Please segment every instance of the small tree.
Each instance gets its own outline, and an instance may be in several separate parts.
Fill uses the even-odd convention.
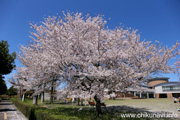
[[[15,67],[15,63],[14,61],[16,57],[16,53],[14,51],[11,55],[9,52],[9,48],[8,48],[9,46],[7,42],[7,41],[2,40],[1,42],[0,40],[0,89],[1,87],[0,92],[0,94],[5,94],[7,90],[7,87],[4,80],[2,79],[4,79],[3,75],[9,74]]]
[[[3,76],[0,75],[0,95],[6,94],[7,92],[7,87],[5,81],[3,80]]]
[[[10,97],[16,95],[17,95],[18,90],[16,89],[18,88],[14,88],[12,85],[7,91],[7,93]]]
[[[9,52],[9,48],[8,48],[9,46],[7,42],[7,41],[2,40],[1,42],[0,40],[0,67],[1,65],[0,70],[0,75],[5,75],[10,73],[15,67],[15,63],[14,61],[16,57],[16,53],[14,51],[11,55]]]

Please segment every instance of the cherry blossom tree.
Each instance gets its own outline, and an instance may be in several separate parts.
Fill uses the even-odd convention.
[[[33,95],[34,97],[34,104],[37,104],[38,93],[39,95],[40,93],[44,94],[45,87],[44,84],[48,84],[53,81],[49,78],[52,78],[52,76],[56,76],[56,74],[50,69],[54,69],[52,65],[51,67],[49,63],[51,63],[49,57],[38,45],[36,46],[33,44],[30,45],[26,47],[22,46],[21,47],[21,52],[18,56],[20,60],[25,67],[22,69],[23,68],[19,68],[18,72],[17,79],[22,79],[22,75],[23,77],[23,81],[21,81],[21,84],[26,84],[28,85],[24,85],[26,91],[30,90],[34,90],[35,91]],[[48,87],[52,87],[52,91],[53,89],[54,83],[52,83],[51,86],[47,86]],[[52,96],[51,99],[52,99],[53,95],[50,96]],[[41,96],[44,97],[44,95]],[[50,101],[52,102],[52,100]],[[53,91],[52,92],[53,94]],[[43,99],[42,100],[43,102]]]
[[[176,70],[177,73],[179,78],[179,83],[180,81],[180,58],[175,64],[176,68],[175,66]]]
[[[162,47],[147,41],[141,41],[140,36],[137,32],[137,30],[118,28],[111,30],[106,27],[106,21],[100,16],[91,17],[90,15],[84,16],[80,13],[68,13],[61,17],[48,17],[41,25],[31,24],[31,27],[35,30],[31,36],[33,43],[26,47],[22,46],[21,47],[22,54],[18,56],[29,72],[29,77],[28,79],[33,87],[43,84],[50,80],[53,84],[60,77],[69,78],[63,80],[67,82],[68,90],[71,91],[79,91],[79,93],[85,92],[90,97],[94,97],[96,104],[97,115],[102,113],[100,101],[104,94],[104,90],[107,89],[111,91],[122,90],[128,87],[144,82],[144,79],[154,73],[165,72],[165,73],[172,72],[173,68],[167,64],[169,60],[179,54],[179,50],[175,52],[178,46],[178,43],[171,48]],[[37,89],[42,90],[42,87]],[[36,95],[39,92],[35,92]]]

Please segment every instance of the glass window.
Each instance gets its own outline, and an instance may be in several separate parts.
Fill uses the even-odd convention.
[[[180,86],[162,86],[163,91],[180,91]]]

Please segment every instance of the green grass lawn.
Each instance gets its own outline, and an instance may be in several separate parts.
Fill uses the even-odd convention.
[[[159,99],[122,99],[110,100],[106,100],[106,104],[111,105],[134,105],[143,104],[141,103],[146,104],[163,103],[168,103],[172,102],[173,104],[173,99],[161,98]]]
[[[43,102],[42,104],[40,98],[38,101],[38,106],[50,109],[61,107],[70,108],[93,108],[93,106],[79,106],[74,103],[75,104],[70,103],[66,104],[64,101],[56,100],[53,101],[53,105],[52,103],[51,105],[49,100],[45,100],[44,104]],[[33,102],[33,100],[28,98],[27,97],[24,101],[24,103],[25,103],[31,106],[37,106],[32,104]]]
[[[49,104],[49,101],[46,100],[44,103],[41,103],[39,99],[38,102],[38,106],[40,107],[44,107],[47,109],[40,109],[37,111],[42,111],[46,113],[47,113],[55,118],[59,119],[60,118],[64,120],[70,120],[68,119],[77,120],[124,120],[130,120],[133,118],[123,118],[122,119],[121,114],[126,113],[131,113],[135,114],[147,112],[159,112],[164,111],[171,112],[176,111],[177,113],[177,107],[180,106],[180,104],[178,103],[173,103],[173,100],[171,99],[124,99],[120,100],[106,100],[107,108],[106,110],[103,106],[103,112],[104,114],[98,117],[96,114],[95,107],[89,106],[80,106],[69,104],[64,104],[64,102],[55,100],[53,104]],[[32,105],[32,99],[25,99],[24,103],[30,105],[30,106],[34,106],[36,105]],[[142,118],[136,118],[137,120],[141,120]],[[148,118],[143,118],[145,119],[150,119]]]
[[[113,100],[106,100],[106,104],[109,106],[117,106],[117,105],[119,106],[124,105],[137,108],[144,108],[150,111],[164,111],[173,112],[180,113],[177,110],[180,105],[179,103],[175,103],[174,104],[173,99],[163,98],[159,98],[161,99],[129,99]]]

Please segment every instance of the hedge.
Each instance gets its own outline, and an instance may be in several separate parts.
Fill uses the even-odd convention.
[[[49,110],[45,108],[42,108],[38,106],[34,106],[36,105],[32,106],[28,105],[16,99],[11,99],[11,100],[13,103],[19,110],[20,111],[30,120],[63,120],[61,119],[57,119],[51,115],[49,114]]]

